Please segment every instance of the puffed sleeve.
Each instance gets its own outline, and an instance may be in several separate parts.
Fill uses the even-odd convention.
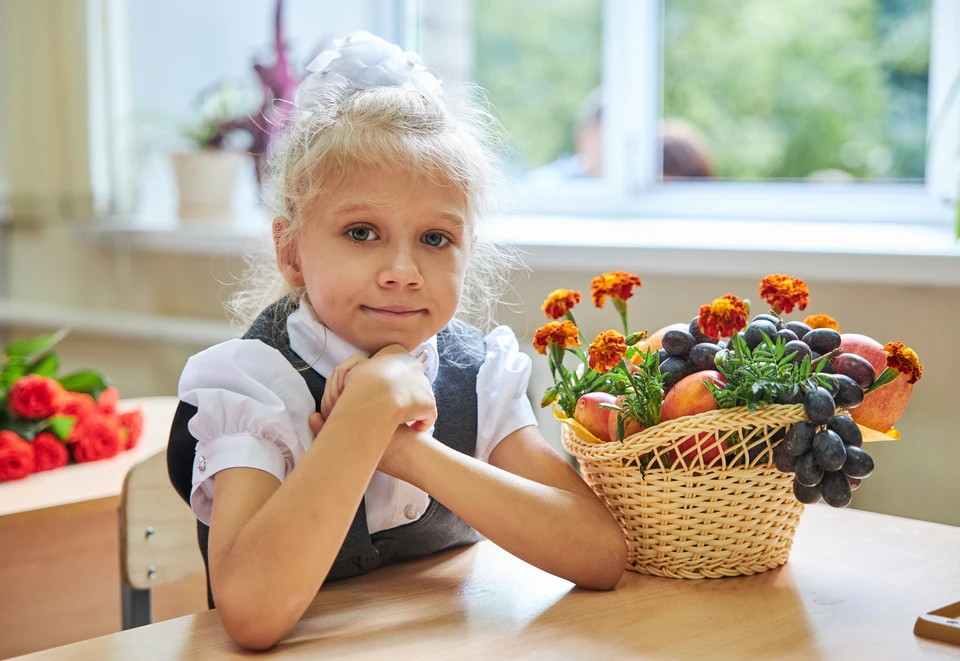
[[[190,358],[180,378],[178,390],[180,400],[197,408],[197,412],[188,424],[189,431],[198,441],[192,476],[191,506],[198,519],[209,526],[212,509],[215,474],[228,468],[247,467],[264,471],[283,481],[306,451],[313,439],[308,422],[309,415],[316,410],[315,401],[304,380],[290,363],[275,349],[257,340],[234,339],[210,348]]]
[[[486,356],[479,370],[477,381],[478,409],[478,437],[475,457],[486,462],[499,442],[518,429],[537,424],[536,417],[526,392],[532,368],[530,357],[520,351],[516,336],[508,326],[499,326],[485,337]]]

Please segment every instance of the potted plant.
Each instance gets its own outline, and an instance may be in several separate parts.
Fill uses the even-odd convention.
[[[173,164],[178,194],[178,215],[181,220],[229,220],[234,216],[233,201],[240,167],[251,158],[246,150],[249,144],[246,123],[254,104],[249,93],[238,85],[227,83],[220,83],[202,92],[197,98],[195,119],[180,126],[180,134],[189,141],[189,148],[171,151],[170,156]]]

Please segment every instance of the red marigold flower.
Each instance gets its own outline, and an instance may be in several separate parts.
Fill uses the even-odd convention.
[[[714,300],[711,304],[701,306],[698,323],[703,333],[715,339],[732,336],[745,327],[748,315],[745,303],[731,293]]]
[[[548,323],[536,331],[533,343],[534,348],[541,354],[546,355],[551,342],[556,344],[564,348],[576,347],[580,346],[579,336],[577,327],[571,321],[555,322]]]
[[[828,315],[824,314],[817,314],[815,315],[810,315],[804,319],[804,323],[811,327],[811,329],[824,328],[828,328],[840,332],[840,328],[835,319]]]
[[[803,280],[785,275],[769,275],[763,279],[759,287],[761,297],[777,312],[791,313],[796,305],[801,310],[805,310],[809,302],[809,292]]]
[[[557,289],[550,293],[543,304],[542,309],[548,318],[555,320],[562,317],[581,301],[581,293],[579,292],[566,289]]]
[[[625,301],[633,296],[633,287],[640,287],[642,283],[639,276],[622,271],[607,272],[594,278],[591,284],[591,294],[595,307],[603,308],[607,296],[621,301]]]
[[[591,344],[588,351],[590,368],[602,373],[608,372],[621,362],[627,351],[627,346],[624,336],[614,330],[608,330],[597,336]]]
[[[922,377],[923,366],[919,363],[919,359],[916,353],[912,349],[906,348],[901,342],[889,342],[884,347],[888,354],[887,363],[888,367],[896,370],[910,377],[908,381],[909,385],[915,383]]]

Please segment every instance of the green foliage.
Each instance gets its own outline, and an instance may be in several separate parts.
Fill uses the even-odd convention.
[[[548,163],[564,152],[573,152],[572,135],[577,114],[584,97],[601,82],[602,0],[485,0],[473,3],[475,32],[475,82],[486,89],[497,116],[513,140],[522,162],[516,164],[521,171]]]
[[[658,352],[651,349],[644,353],[632,346],[627,353],[628,360],[637,355],[642,355],[643,359],[635,372],[627,372],[621,365],[615,372],[617,378],[622,380],[628,389],[622,403],[622,414],[618,416],[617,440],[623,441],[625,427],[630,420],[637,421],[644,429],[660,424],[660,413],[663,400],[663,388],[664,376],[660,373]]]
[[[819,169],[838,168],[859,176],[923,178],[924,142],[930,21],[929,1],[897,2],[889,0],[837,0],[830,2],[803,0],[708,2],[700,0],[666,0],[665,7],[664,116],[688,119],[707,136],[718,176],[737,179],[802,178]]]
[[[616,395],[624,394],[628,385],[625,379],[618,378],[614,372],[602,374],[588,367],[588,356],[578,347],[570,348],[565,351],[574,355],[582,364],[582,368],[571,372],[563,364],[564,350],[556,344],[552,344],[549,356],[549,364],[554,381],[554,385],[548,388],[541,402],[542,408],[555,402],[568,418],[573,418],[577,403],[584,394],[596,392],[604,392]]]
[[[707,136],[716,175],[726,179],[804,178],[816,170],[838,168],[859,177],[922,178],[924,173],[931,0],[742,0],[664,0],[664,116],[689,120]],[[602,0],[485,0],[473,3],[475,48],[474,81],[483,86],[519,153],[516,170],[528,170],[573,151],[573,130],[578,110],[585,96],[602,81]]]
[[[751,351],[742,336],[737,335],[732,338],[732,350],[726,351],[717,363],[717,368],[727,382],[723,389],[708,381],[704,382],[710,390],[721,409],[742,406],[747,406],[751,412],[755,412],[757,408],[773,404],[777,396],[797,387],[805,390],[816,386],[820,380],[824,361],[813,366],[808,355],[799,365],[793,361],[796,352],[787,353],[784,339],[779,337],[774,341],[766,337],[764,343]]]

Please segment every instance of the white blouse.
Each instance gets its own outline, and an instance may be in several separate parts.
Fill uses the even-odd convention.
[[[227,468],[246,467],[262,470],[275,476],[281,482],[290,475],[313,441],[307,418],[317,407],[302,375],[276,350],[257,340],[234,339],[214,346],[188,359],[177,389],[181,400],[199,409],[187,426],[198,442],[193,472],[191,506],[198,519],[209,526],[214,492],[214,475]],[[499,441],[520,428],[536,424],[535,414],[526,393],[531,370],[530,358],[519,350],[517,339],[510,328],[502,325],[485,337],[486,355],[477,377],[478,431],[475,458],[486,462]],[[419,520],[429,503],[428,493],[376,470],[365,493],[366,516],[370,534]],[[324,378],[329,378],[335,367],[355,353],[365,354],[331,332],[325,332],[303,305],[286,319],[291,349]],[[439,365],[436,335],[411,353],[424,362],[426,375],[432,384],[436,378]]]

